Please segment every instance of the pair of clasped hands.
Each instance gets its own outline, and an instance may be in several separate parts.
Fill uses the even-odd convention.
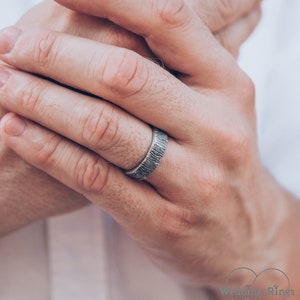
[[[91,202],[113,217],[161,268],[189,284],[214,287],[222,283],[231,269],[246,265],[260,270],[273,264],[276,253],[270,254],[270,246],[278,242],[276,236],[284,225],[286,206],[282,190],[263,168],[258,155],[255,118],[254,89],[251,81],[239,68],[235,60],[240,45],[250,34],[260,19],[260,0],[147,0],[104,1],[58,0],[61,6],[52,1],[45,1],[26,14],[16,26],[5,29],[0,33],[0,56],[2,63],[0,75],[1,135],[1,233],[6,234],[33,221],[73,210]],[[169,140],[166,152],[159,166],[146,180],[139,182],[127,176],[123,171],[135,167],[146,154],[152,139],[152,126],[168,133]]]

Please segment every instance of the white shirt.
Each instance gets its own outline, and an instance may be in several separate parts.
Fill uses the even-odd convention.
[[[72,213],[33,224],[0,240],[0,300],[154,300],[206,300],[206,296],[198,290],[184,289],[154,267],[137,246],[130,240],[119,226],[109,217],[93,206]],[[300,0],[289,0],[288,6],[279,0],[266,0],[264,3],[266,15],[260,27],[241,52],[241,64],[253,78],[257,87],[257,104],[260,152],[264,163],[279,181],[289,189],[300,196],[300,154],[300,139],[297,139],[300,131],[300,120],[298,113],[300,106],[300,88],[297,80],[300,78],[300,36],[296,35],[300,33]],[[40,1],[0,0],[0,27],[14,23],[25,10]]]

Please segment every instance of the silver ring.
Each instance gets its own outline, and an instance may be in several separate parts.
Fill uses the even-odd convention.
[[[143,160],[134,168],[125,172],[125,174],[139,181],[144,180],[151,174],[152,174],[158,166],[162,159],[166,151],[167,146],[168,142],[168,138],[167,134],[157,128],[153,128],[153,137],[152,142],[147,154]]]

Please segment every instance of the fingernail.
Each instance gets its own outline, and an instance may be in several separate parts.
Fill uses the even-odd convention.
[[[12,26],[14,27],[9,27],[5,28],[0,31],[0,54],[5,54],[10,52],[13,48],[17,39],[21,33],[21,31],[19,28]]]
[[[4,86],[8,79],[9,78],[9,74],[5,69],[0,67],[0,89],[3,85]]]
[[[1,123],[1,128],[2,126],[5,133],[6,134],[10,136],[19,136],[24,132],[26,124],[24,120],[21,118],[17,116],[12,116],[14,117],[11,117],[6,120],[5,119],[7,118],[2,118]]]

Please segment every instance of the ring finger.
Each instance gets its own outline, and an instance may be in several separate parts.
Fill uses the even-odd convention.
[[[152,135],[151,129],[148,125],[112,104],[100,99],[81,94],[45,80],[22,72],[10,69],[6,70],[2,69],[2,73],[6,73],[9,78],[6,82],[5,86],[0,90],[0,103],[8,110],[16,113],[30,119],[91,150],[113,164],[123,169],[132,169],[145,157],[151,143]],[[169,138],[167,154],[153,175],[148,178],[151,183],[160,185],[165,163],[170,166],[172,160],[168,159],[176,154],[178,162],[180,154],[180,146],[173,140]]]
[[[118,222],[126,228],[130,232],[134,231],[135,235],[139,234],[143,237],[151,235],[155,226],[155,222],[161,214],[160,211],[164,206],[169,204],[152,187],[147,184],[141,184],[131,180],[126,176],[116,167],[110,164],[94,153],[83,148],[76,144],[61,137],[45,128],[43,128],[32,122],[19,117],[12,113],[9,113],[1,119],[0,131],[1,137],[5,143],[21,157],[34,166],[44,171],[58,180],[84,196],[113,217]]]

